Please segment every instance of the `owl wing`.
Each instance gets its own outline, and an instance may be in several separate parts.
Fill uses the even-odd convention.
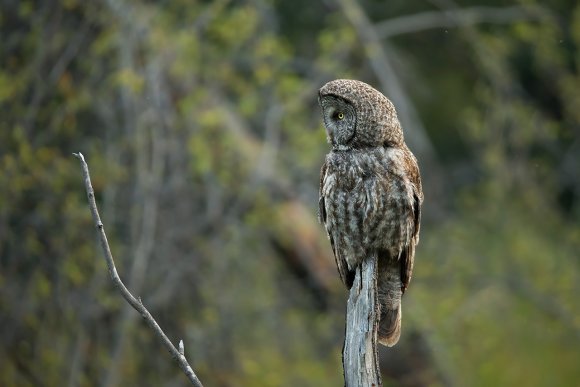
[[[342,255],[342,250],[340,247],[335,245],[335,241],[333,235],[329,230],[326,207],[324,192],[323,188],[325,180],[327,176],[327,165],[325,161],[321,169],[319,192],[319,212],[318,214],[319,220],[325,227],[331,246],[339,274],[341,279],[350,290],[350,288],[354,279],[353,273],[349,271],[347,261]]]
[[[418,237],[420,225],[421,211],[420,200],[416,193],[414,194],[413,213],[413,222],[412,229],[413,229],[411,237],[408,243],[403,250],[400,260],[401,260],[401,276],[402,288],[403,294],[409,284],[411,279],[414,262],[415,248],[418,241]]]
[[[418,166],[415,157],[411,155],[408,159],[409,173],[409,179],[412,186],[413,194],[411,232],[410,239],[403,250],[401,258],[401,276],[402,288],[403,294],[409,284],[412,276],[414,262],[415,248],[419,240],[419,236],[421,216],[421,205],[423,200],[423,196],[421,183]]]

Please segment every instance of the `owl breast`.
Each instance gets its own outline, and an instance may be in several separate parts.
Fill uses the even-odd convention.
[[[366,255],[365,250],[370,248],[387,250],[391,258],[398,258],[403,248],[410,243],[413,229],[413,187],[400,169],[402,154],[401,150],[390,148],[376,148],[371,150],[342,152],[331,152],[326,159],[327,170],[323,182],[322,192],[326,214],[326,230],[333,240],[337,251],[341,251],[349,269],[353,270],[360,263],[359,260]]]

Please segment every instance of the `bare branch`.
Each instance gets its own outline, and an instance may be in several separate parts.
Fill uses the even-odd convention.
[[[72,154],[79,159],[81,164],[85,187],[93,219],[99,235],[100,242],[112,281],[123,297],[133,308],[139,312],[149,326],[156,334],[191,382],[191,384],[197,387],[202,387],[202,384],[187,361],[183,353],[176,349],[152,316],[142,303],[140,299],[136,299],[124,285],[117,272],[104,229],[104,226],[100,219],[90,178],[88,166],[81,152]]]
[[[493,23],[497,24],[508,23],[524,20],[537,20],[546,16],[536,7],[515,6],[507,7],[490,7],[481,6],[454,10],[432,11],[418,13],[411,15],[392,18],[376,24],[375,29],[380,38],[387,38],[408,33],[418,32],[429,29],[440,28],[449,28],[472,25],[483,23]]]

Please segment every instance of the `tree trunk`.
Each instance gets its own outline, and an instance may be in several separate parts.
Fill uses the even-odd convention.
[[[350,291],[347,307],[345,340],[343,350],[343,364],[345,383],[345,387],[356,387],[381,386],[381,382],[377,351],[377,333],[379,312],[376,307],[377,291],[376,271],[377,267],[377,258],[376,254],[364,260],[361,265],[357,267],[354,281]]]

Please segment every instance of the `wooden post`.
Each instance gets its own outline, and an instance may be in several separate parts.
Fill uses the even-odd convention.
[[[364,260],[361,265],[357,267],[354,281],[350,291],[347,305],[345,338],[343,350],[343,366],[345,383],[345,387],[357,387],[382,386],[377,351],[377,332],[379,311],[377,307],[377,282],[376,278],[377,266],[377,254]]]

